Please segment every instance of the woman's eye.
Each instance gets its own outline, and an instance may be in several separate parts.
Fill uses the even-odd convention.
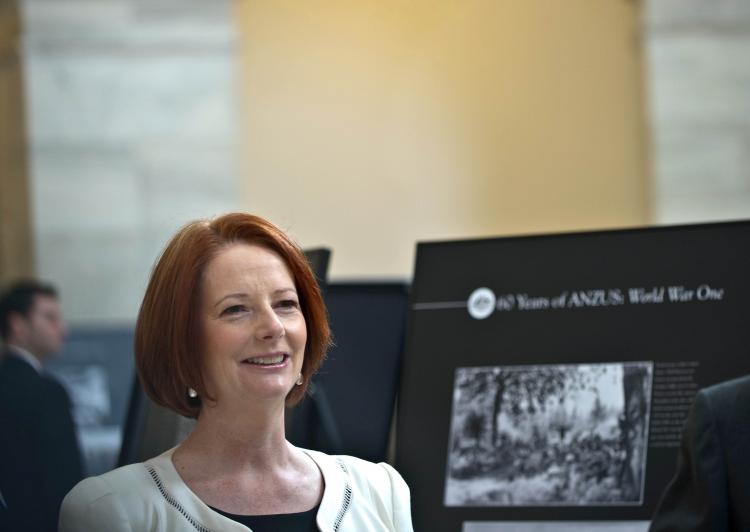
[[[229,307],[228,307],[222,311],[222,315],[229,315],[236,314],[245,310],[245,307],[242,305],[234,305]]]
[[[299,304],[296,300],[290,300],[283,300],[278,303],[277,306],[284,309],[294,309],[298,308]]]

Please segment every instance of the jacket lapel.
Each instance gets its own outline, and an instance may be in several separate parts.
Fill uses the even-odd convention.
[[[210,509],[203,501],[198,498],[182,480],[174,467],[171,458],[174,448],[144,463],[165,500],[171,506],[184,517],[187,531],[190,524],[196,532],[248,532],[248,528]]]
[[[347,512],[351,502],[352,492],[347,473],[344,467],[336,458],[320,452],[301,449],[313,459],[318,466],[323,476],[325,487],[316,521],[321,532],[338,532],[340,524]]]

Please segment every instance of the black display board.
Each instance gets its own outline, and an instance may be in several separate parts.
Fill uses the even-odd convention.
[[[411,486],[415,529],[432,531],[569,530],[644,530],[662,491],[674,473],[681,428],[697,389],[750,372],[750,222],[714,224],[419,244],[418,248],[398,415],[397,467]]]
[[[315,377],[311,396],[307,397],[295,408],[292,426],[287,433],[288,439],[296,445],[332,454],[347,454],[375,462],[386,461],[402,356],[408,299],[408,285],[398,282],[329,283],[325,296],[335,343],[321,369]],[[322,391],[325,397],[321,408],[312,408]]]

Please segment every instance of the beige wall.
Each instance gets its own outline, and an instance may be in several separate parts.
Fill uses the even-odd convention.
[[[242,36],[242,92],[244,99],[245,206],[290,230],[304,246],[327,245],[333,248],[332,277],[410,277],[415,242],[421,240],[638,225],[649,222],[642,97],[638,2],[589,0],[548,1],[544,0],[277,1],[237,0],[237,13]]]
[[[32,275],[33,266],[29,203],[29,189],[26,168],[26,141],[24,121],[21,68],[18,50],[19,46],[20,24],[16,2],[7,0],[0,0],[0,284],[20,276]]]

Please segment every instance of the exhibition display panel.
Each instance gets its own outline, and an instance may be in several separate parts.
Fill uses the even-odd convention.
[[[750,222],[725,223],[429,243],[418,245],[399,402],[396,465],[411,487],[415,529],[436,531],[545,531],[590,530],[645,531],[661,494],[674,473],[682,427],[697,389],[750,373]]]

